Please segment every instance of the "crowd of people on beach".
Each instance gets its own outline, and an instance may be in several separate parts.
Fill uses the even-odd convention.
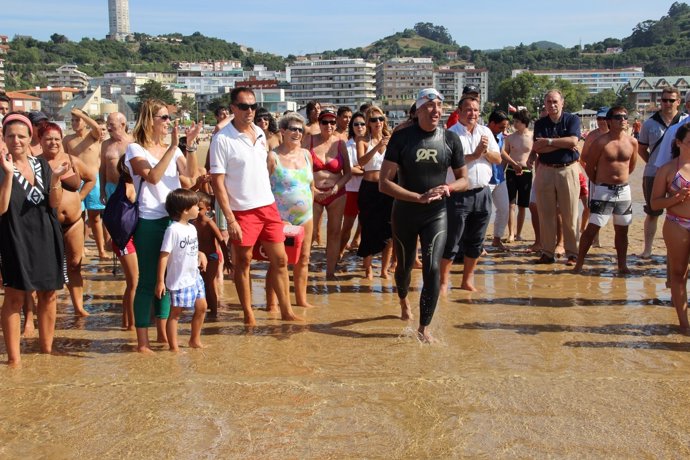
[[[132,134],[121,112],[96,121],[78,108],[71,111],[72,134],[63,137],[62,129],[41,112],[9,112],[10,101],[1,93],[2,137],[0,141],[0,252],[4,295],[1,318],[9,365],[20,364],[20,337],[34,335],[34,310],[37,315],[40,351],[52,353],[58,291],[66,284],[76,316],[89,316],[83,300],[82,265],[85,235],[91,233],[99,259],[109,258],[109,249],[119,261],[126,281],[122,299],[122,327],[136,332],[138,352],[152,353],[147,329],[155,324],[158,341],[178,351],[177,325],[183,311],[192,311],[190,348],[202,348],[201,332],[206,314],[217,315],[224,272],[231,273],[247,327],[255,325],[250,270],[258,252],[268,263],[266,278],[266,308],[286,321],[304,321],[292,307],[309,308],[318,303],[307,295],[311,251],[321,246],[321,220],[325,218],[325,280],[338,280],[340,262],[349,250],[361,257],[363,278],[374,279],[374,257],[380,257],[380,277],[387,280],[393,272],[403,321],[414,318],[408,295],[412,269],[422,269],[423,287],[420,296],[418,338],[433,343],[429,328],[439,297],[449,292],[452,264],[462,264],[461,290],[476,291],[475,270],[486,251],[505,252],[513,242],[522,241],[527,208],[530,212],[535,239],[528,251],[535,254],[534,264],[554,264],[561,256],[574,273],[586,272],[584,262],[601,229],[613,217],[618,274],[627,275],[628,228],[632,222],[632,198],[629,179],[639,157],[644,160],[645,246],[641,258],[650,258],[659,215],[667,211],[662,233],[667,247],[668,284],[682,333],[689,334],[686,285],[690,250],[690,129],[680,108],[681,94],[676,87],[663,88],[661,109],[630,132],[627,108],[618,106],[598,110],[597,128],[588,132],[580,152],[581,118],[565,111],[562,93],[549,90],[538,118],[522,109],[512,115],[496,109],[483,124],[479,90],[467,85],[454,112],[443,126],[443,95],[433,88],[423,88],[410,108],[408,120],[392,128],[382,108],[367,103],[357,110],[309,102],[305,117],[290,111],[277,118],[258,104],[252,90],[241,86],[231,91],[229,107],[219,106],[204,166],[197,159],[198,139],[203,136],[201,123],[191,123],[183,137],[165,102],[152,99],[143,102]],[[107,202],[121,199],[138,210],[136,229],[118,244],[103,226],[102,217]],[[290,295],[289,264],[293,265],[294,304]],[[493,215],[493,236],[485,239]],[[690,91],[685,96],[685,106],[690,111]]]

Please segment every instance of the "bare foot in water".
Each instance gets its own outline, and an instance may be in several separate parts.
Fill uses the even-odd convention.
[[[400,299],[401,315],[401,320],[405,321],[412,320],[413,316],[409,302],[410,301],[406,298],[404,299]]]
[[[365,269],[364,279],[373,280],[373,271],[371,267]]]
[[[75,316],[82,317],[87,317],[91,315],[83,308],[80,309],[75,307]]]
[[[618,273],[622,275],[626,275],[631,274],[631,273],[630,269],[626,266],[622,266],[624,267],[619,267],[618,272]]]
[[[417,332],[417,338],[423,343],[432,344],[437,342],[437,341],[430,333],[427,326],[420,326]]]
[[[137,352],[144,354],[154,354],[154,352],[147,346],[140,346],[142,347],[137,347]]]
[[[270,313],[280,313],[280,309],[279,309],[278,305],[274,304],[270,305],[267,305],[265,310]]]
[[[460,289],[465,290],[471,292],[476,292],[479,290],[478,289],[468,282],[463,282],[460,287]]]
[[[316,307],[308,302],[301,302],[303,303],[298,303],[295,305],[301,307],[306,308],[314,308]]]
[[[679,326],[679,330],[680,334],[687,336],[690,336],[690,326],[681,326],[683,325]]]
[[[35,337],[36,329],[32,321],[30,322],[26,322],[22,335],[22,337],[27,338],[31,338]]]
[[[380,274],[380,278],[388,280],[389,278],[390,280],[390,276],[387,270],[385,270]]]
[[[290,313],[283,315],[281,315],[281,320],[286,321],[306,321],[301,317],[291,312]]]
[[[190,348],[201,349],[205,348],[207,347],[200,342],[202,341],[194,341],[190,340],[188,343],[188,344]]]

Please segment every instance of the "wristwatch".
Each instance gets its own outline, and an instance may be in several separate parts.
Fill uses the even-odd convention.
[[[548,146],[552,146],[553,142],[553,139],[549,138],[548,141]]]

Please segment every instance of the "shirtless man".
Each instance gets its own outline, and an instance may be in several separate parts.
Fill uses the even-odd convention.
[[[600,136],[592,145],[585,171],[592,183],[590,202],[591,215],[587,226],[580,239],[578,258],[573,270],[577,273],[581,272],[586,254],[591,246],[595,236],[613,214],[618,270],[619,274],[630,274],[627,264],[628,227],[632,222],[632,200],[630,187],[628,183],[629,176],[635,168],[638,143],[635,138],[627,134],[628,124],[628,115],[625,107],[617,106],[610,109],[606,116],[610,131]]]
[[[100,130],[100,141],[103,142],[107,140],[108,138],[108,132],[106,122],[106,120],[101,117],[95,119],[99,126]]]
[[[120,158],[125,153],[127,146],[133,141],[126,131],[126,118],[122,113],[116,112],[109,115],[106,122],[106,127],[110,137],[101,144],[99,176],[101,203],[105,204],[110,196],[114,191],[119,180],[119,174],[117,170],[117,164]]]
[[[101,136],[101,129],[97,122],[89,117],[87,113],[79,109],[74,108],[71,112],[71,120],[74,133],[65,137],[62,142],[66,152],[81,159],[96,175],[100,168]],[[97,174],[96,184],[84,200],[89,226],[96,244],[99,258],[103,259],[107,257],[105,249],[104,233],[101,218],[101,213],[104,208],[100,198],[100,185]]]
[[[519,110],[513,117],[513,123],[516,131],[505,139],[502,157],[507,164],[506,177],[510,207],[508,224],[509,230],[508,242],[520,240],[525,217],[525,211],[529,206],[529,202],[533,179],[532,169],[529,168],[528,163],[533,142],[533,135],[528,129],[531,119],[529,112],[525,110]],[[516,223],[515,216],[515,207],[518,207]],[[538,228],[535,226],[535,236],[538,235]]]
[[[347,142],[349,134],[349,124],[352,117],[352,111],[349,107],[345,106],[341,106],[337,108],[336,127],[336,133],[343,141]]]
[[[81,201],[92,189],[96,181],[95,171],[88,167],[77,157],[72,157],[64,152],[61,144],[62,140],[62,132],[58,125],[48,122],[41,130],[41,143],[44,157],[53,168],[68,161],[71,165],[70,170],[60,178],[63,190],[62,198],[57,210],[58,221],[62,227],[68,280],[67,286],[77,316],[90,316],[84,308],[83,295],[83,280],[81,271],[84,241],[84,223],[81,217]],[[85,184],[80,188],[82,180]]]
[[[219,106],[214,113],[217,123],[213,130],[212,134],[215,134],[224,128],[232,119],[229,109],[225,106]]]

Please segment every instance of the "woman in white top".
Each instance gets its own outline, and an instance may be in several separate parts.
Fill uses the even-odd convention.
[[[155,298],[156,267],[164,234],[170,220],[165,208],[165,201],[168,194],[181,186],[180,175],[186,175],[194,184],[198,173],[196,154],[188,149],[186,158],[178,147],[178,132],[177,121],[173,126],[170,144],[165,143],[171,123],[171,118],[166,104],[159,100],[149,99],[142,104],[138,120],[133,131],[134,143],[129,145],[125,154],[127,163],[134,179],[134,184],[138,191],[141,180],[145,181],[141,186],[138,198],[139,212],[139,220],[134,237],[134,242],[138,255],[139,278],[134,301],[134,312],[137,337],[137,352],[150,353],[148,334],[152,305],[155,309],[156,323],[158,334],[157,341],[167,343],[165,324],[170,312],[170,300],[167,294],[159,299]],[[187,133],[187,145],[192,146],[201,129],[201,123],[191,125]]]
[[[380,192],[378,187],[379,175],[385,152],[391,133],[385,115],[380,108],[373,106],[366,111],[366,135],[357,141],[358,165],[364,169],[363,179],[360,188],[358,200],[360,222],[362,227],[361,241],[358,250],[358,255],[364,258],[365,278],[373,279],[372,265],[373,254],[382,253],[382,259],[381,278],[389,279],[388,270],[392,255],[392,242],[391,215],[393,198]]]
[[[366,129],[366,119],[364,114],[360,112],[356,112],[352,117],[349,124],[348,137],[346,145],[351,166],[351,177],[345,186],[346,192],[346,203],[344,213],[340,245],[340,258],[342,258],[346,249],[348,249],[348,244],[355,221],[359,213],[358,204],[358,194],[364,171],[358,164],[356,141],[365,135]],[[349,248],[358,248],[361,232],[361,225],[358,225],[355,235],[350,243]]]

